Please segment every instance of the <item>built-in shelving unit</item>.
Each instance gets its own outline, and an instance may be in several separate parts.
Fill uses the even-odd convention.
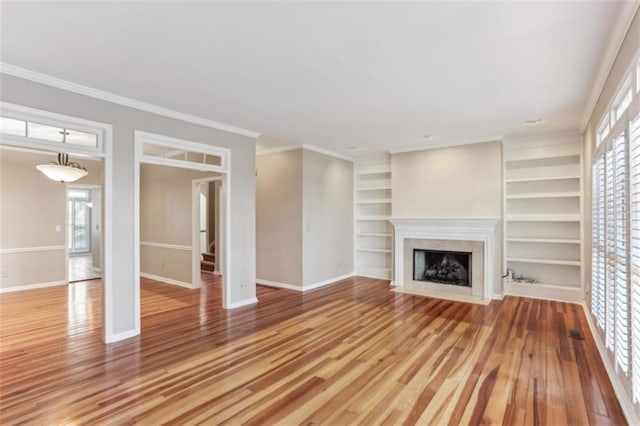
[[[582,144],[579,135],[548,140],[531,140],[509,141],[504,143],[504,166],[505,268],[514,272],[515,276],[535,279],[534,283],[504,281],[506,293],[579,301],[583,297],[582,281],[582,219],[583,215],[582,198]]]
[[[356,271],[358,275],[387,279],[391,279],[392,271],[392,227],[389,221],[391,213],[391,170],[388,158],[378,159],[374,162],[356,163],[355,170],[355,209],[356,251],[355,255]]]

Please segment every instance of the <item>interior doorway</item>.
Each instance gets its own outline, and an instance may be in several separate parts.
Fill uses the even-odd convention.
[[[97,279],[101,278],[102,238],[102,187],[97,185],[83,185],[69,184],[66,189],[67,197],[67,259],[68,281],[73,282]]]
[[[193,231],[193,276],[197,275],[198,271],[203,274],[221,275],[224,252],[218,249],[221,243],[220,217],[222,212],[220,210],[221,205],[220,198],[222,176],[193,180],[193,209],[198,215],[193,217]]]

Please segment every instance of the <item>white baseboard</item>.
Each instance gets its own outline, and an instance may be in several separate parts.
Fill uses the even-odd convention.
[[[69,283],[65,280],[61,280],[59,281],[54,281],[38,283],[22,285],[8,287],[4,288],[0,288],[0,293],[6,293],[18,291],[29,290],[49,287],[65,285]]]
[[[256,279],[257,284],[271,287],[280,288],[296,291],[303,291],[303,287],[285,283],[284,283],[268,280],[260,279]]]
[[[179,286],[184,287],[190,289],[195,289],[198,287],[195,287],[190,283],[185,282],[177,280],[156,275],[147,273],[140,272],[140,276],[142,277],[158,281],[165,283]]]
[[[572,303],[582,303],[584,300],[584,291],[580,288],[572,288],[554,285],[533,283],[533,284],[510,282],[512,283],[505,282],[505,288],[504,295],[516,296],[556,301]]]
[[[131,338],[136,336],[140,334],[138,330],[133,329],[135,330],[130,330],[114,334],[110,336],[106,336],[105,343],[112,343]]]
[[[355,275],[354,272],[350,272],[350,273],[339,276],[333,277],[329,279],[311,284],[303,286],[303,291],[307,291],[330,285],[342,280],[353,277]]]
[[[616,374],[615,367],[612,363],[607,351],[606,347],[600,336],[594,323],[590,312],[584,301],[582,304],[587,322],[608,376],[612,384],[614,391],[629,425],[640,425],[640,416],[635,409],[632,400],[625,387],[620,381]]]
[[[503,300],[505,295],[505,293],[503,292],[501,293],[494,293],[493,297],[491,298],[494,300]]]
[[[258,303],[258,299],[256,297],[252,297],[254,298],[251,298],[232,303],[224,308],[227,309],[233,309],[242,307],[250,305],[257,304]]]
[[[302,286],[261,279],[256,279],[256,283],[262,285],[273,287],[286,289],[290,290],[303,292],[313,290],[325,286],[333,284],[337,282],[354,276],[354,272],[347,274],[331,278],[327,280],[322,281],[304,286]]]

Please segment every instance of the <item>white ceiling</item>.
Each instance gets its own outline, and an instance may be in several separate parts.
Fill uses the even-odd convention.
[[[296,143],[312,144],[348,155],[350,145],[371,149],[400,150],[421,145],[480,141],[497,137],[579,129],[581,117],[622,3],[614,1],[477,2],[358,2],[312,3],[307,2],[167,3],[131,2],[1,3],[0,58],[2,62],[174,110],[260,132],[262,147]],[[526,126],[525,119],[544,118],[541,125]],[[427,141],[422,135],[438,135]]]

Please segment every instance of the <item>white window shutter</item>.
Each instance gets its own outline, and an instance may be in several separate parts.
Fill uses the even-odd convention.
[[[606,250],[605,297],[605,315],[606,319],[605,328],[605,346],[613,351],[615,346],[615,241],[615,200],[614,169],[614,156],[612,147],[609,147],[605,154],[605,168],[606,190],[605,206],[606,240]]]
[[[629,175],[630,189],[630,260],[631,320],[631,331],[632,353],[631,357],[632,367],[632,385],[634,402],[640,402],[640,113],[630,123]]]
[[[592,185],[593,202],[592,209],[592,284],[591,297],[592,313],[598,326],[604,331],[605,325],[605,176],[604,159],[602,156],[594,162],[593,166]]]

